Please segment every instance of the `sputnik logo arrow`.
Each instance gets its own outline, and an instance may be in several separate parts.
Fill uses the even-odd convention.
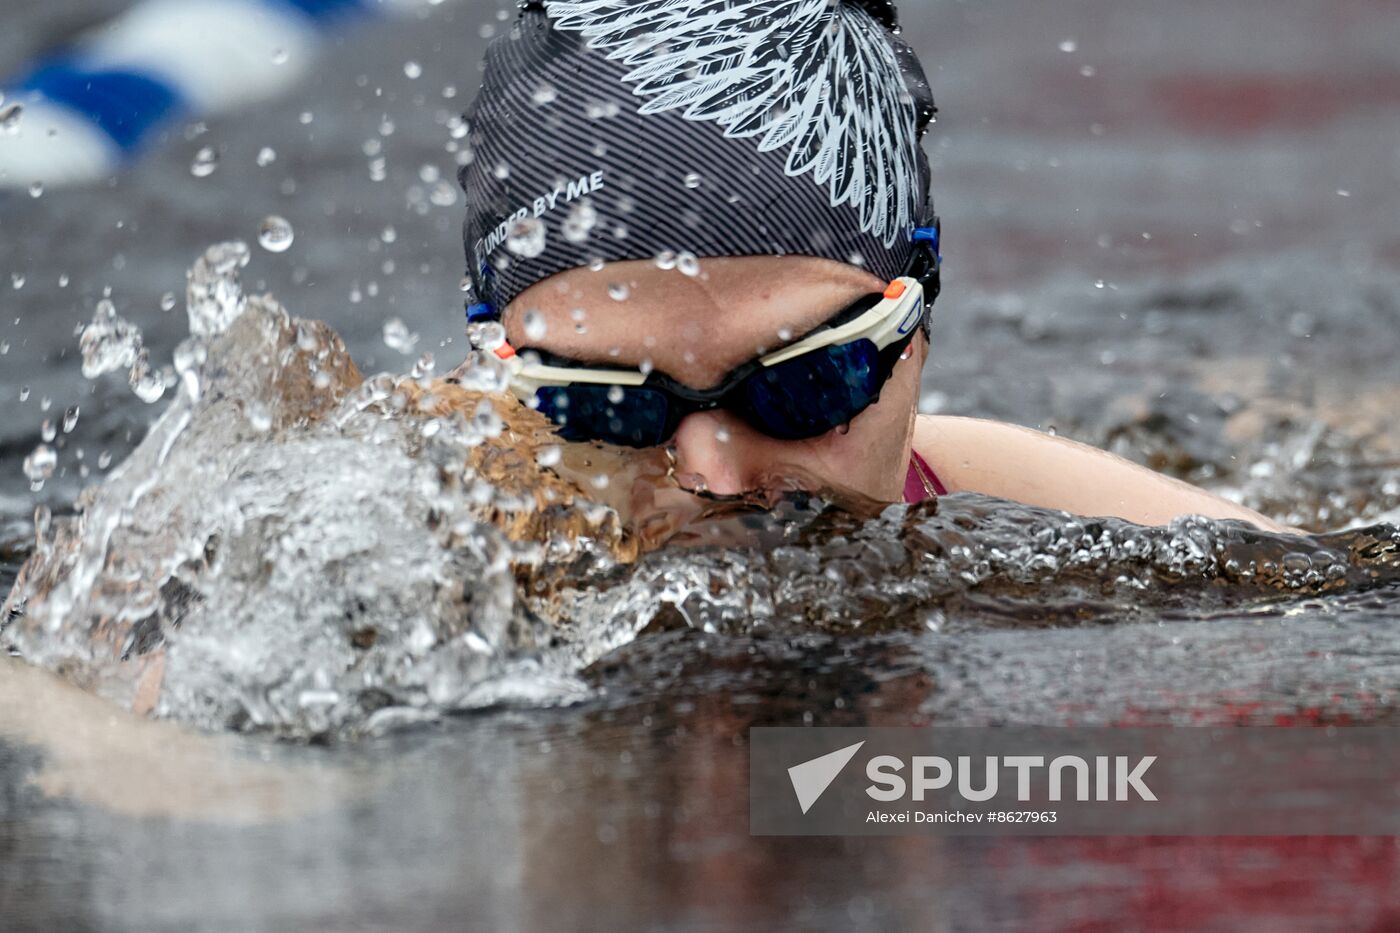
[[[866,743],[862,741],[791,767],[787,770],[803,815],[809,810],[841,772],[855,754]]]

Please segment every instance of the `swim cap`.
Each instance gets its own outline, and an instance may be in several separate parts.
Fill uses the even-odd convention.
[[[572,267],[690,252],[698,257],[798,254],[862,265],[884,280],[900,275],[915,248],[910,234],[928,215],[929,169],[919,141],[935,110],[929,86],[912,50],[898,36],[894,8],[884,0],[529,0],[511,29],[487,48],[483,87],[466,116],[470,160],[459,172],[468,208],[464,232],[474,302],[488,302],[498,312],[530,285]]]

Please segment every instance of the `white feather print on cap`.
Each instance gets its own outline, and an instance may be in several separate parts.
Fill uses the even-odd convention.
[[[863,230],[883,239],[887,248],[912,228],[918,208],[918,140],[916,107],[883,27],[864,9],[832,0],[544,0],[543,6],[557,29],[576,32],[594,49],[632,69],[623,77],[645,101],[640,113],[677,112],[687,120],[715,122],[732,138],[757,138],[761,152],[789,147],[785,172],[793,177],[811,174],[815,183],[828,187],[832,206],[849,204],[858,211]]]

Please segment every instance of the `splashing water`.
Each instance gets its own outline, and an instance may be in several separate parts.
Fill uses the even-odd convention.
[[[206,252],[189,275],[191,338],[177,352],[178,390],[137,451],[79,499],[77,515],[47,518],[0,617],[5,642],[32,663],[54,670],[127,707],[215,729],[257,730],[292,737],[352,737],[499,702],[555,705],[587,695],[583,669],[648,629],[680,627],[725,635],[874,632],[973,633],[1015,628],[1060,628],[1285,611],[1300,599],[1333,599],[1400,584],[1400,530],[1385,525],[1311,539],[1269,535],[1238,524],[1187,518],[1161,529],[1067,515],[959,494],[913,506],[886,506],[834,489],[817,496],[784,491],[817,485],[792,468],[760,494],[738,499],[695,497],[676,488],[663,455],[559,443],[544,419],[505,395],[503,369],[490,351],[499,327],[478,326],[467,362],[443,380],[422,362],[413,377],[360,376],[338,337],[321,324],[293,319],[270,298],[245,298],[238,282],[247,246],[225,243]],[[105,348],[119,329],[104,308],[102,330],[84,340]]]

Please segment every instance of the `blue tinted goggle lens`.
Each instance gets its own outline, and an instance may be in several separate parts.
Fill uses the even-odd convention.
[[[755,373],[739,387],[746,401],[745,415],[755,428],[777,439],[796,440],[816,437],[850,421],[876,400],[884,380],[879,351],[872,341],[863,339],[805,354]]]
[[[814,438],[852,420],[877,399],[888,374],[874,343],[864,339],[842,345],[823,348],[751,374],[725,400],[756,429],[781,441]],[[538,410],[558,426],[561,437],[574,442],[601,441],[622,446],[642,447],[657,446],[667,441],[684,415],[701,407],[654,387],[615,387],[577,384],[543,388],[537,391]]]
[[[667,395],[659,390],[642,387],[624,388],[575,384],[562,387],[547,387],[537,391],[538,410],[558,426],[560,436],[569,441],[582,442],[598,440],[621,446],[647,447],[661,445],[672,431],[668,416],[670,405]]]

